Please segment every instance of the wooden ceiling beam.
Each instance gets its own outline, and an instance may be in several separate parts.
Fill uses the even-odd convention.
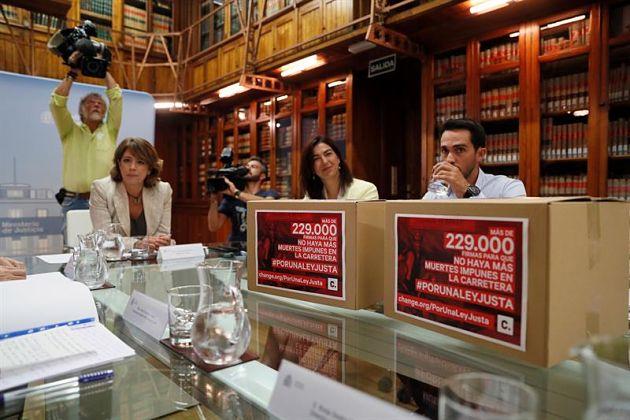
[[[372,23],[369,27],[365,39],[375,44],[400,53],[413,57],[420,58],[420,49],[419,45],[409,39],[406,35],[376,23]]]

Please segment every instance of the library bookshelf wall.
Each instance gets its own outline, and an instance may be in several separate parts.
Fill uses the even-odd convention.
[[[351,148],[350,143],[351,131],[350,122],[352,76],[348,74],[318,80],[305,86],[299,86],[288,93],[256,98],[204,116],[195,116],[189,124],[183,124],[178,135],[193,139],[179,144],[175,153],[179,159],[175,172],[177,200],[190,201],[206,200],[208,196],[206,185],[208,170],[223,167],[219,157],[224,147],[231,147],[234,157],[234,164],[246,164],[249,158],[254,155],[261,157],[268,167],[270,177],[263,187],[276,189],[283,198],[301,198],[303,194],[299,187],[299,156],[301,149],[317,135],[329,136],[346,156]]]
[[[602,2],[491,32],[468,40],[443,51],[433,51],[423,67],[424,80],[434,87],[423,92],[423,103],[428,109],[423,114],[423,158],[421,185],[425,190],[433,165],[440,159],[439,136],[441,125],[449,118],[467,117],[479,120],[487,131],[487,155],[482,167],[487,172],[515,177],[524,181],[529,196],[581,195],[608,196],[627,199],[630,176],[630,0],[610,3]]]

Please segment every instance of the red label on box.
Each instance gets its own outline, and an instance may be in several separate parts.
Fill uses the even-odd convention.
[[[525,351],[527,294],[527,219],[408,215],[396,214],[396,225],[396,312],[464,333]]]
[[[344,212],[290,211],[256,210],[256,241],[257,245],[256,264],[257,269],[256,276],[257,285],[282,289],[341,300],[345,299],[345,248]]]

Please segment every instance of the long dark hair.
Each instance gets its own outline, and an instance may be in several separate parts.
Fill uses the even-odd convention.
[[[339,149],[330,138],[322,136],[316,136],[305,148],[302,153],[300,169],[300,178],[302,187],[311,199],[323,199],[324,195],[323,190],[324,186],[322,180],[315,173],[313,166],[314,149],[318,144],[323,143],[329,146],[334,152],[340,160],[340,187],[342,192],[353,182],[353,176],[347,164],[344,160]]]

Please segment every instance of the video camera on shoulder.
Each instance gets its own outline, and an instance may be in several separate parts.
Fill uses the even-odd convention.
[[[225,147],[222,151],[220,159],[224,166],[222,169],[212,169],[208,170],[207,189],[209,193],[219,192],[227,190],[228,186],[225,181],[224,177],[231,181],[239,190],[244,190],[246,183],[246,179],[245,179],[249,172],[248,168],[244,166],[232,166],[233,158],[233,150],[229,147]]]
[[[77,26],[73,28],[67,28],[57,31],[49,40],[47,44],[48,49],[53,53],[63,58],[64,64],[71,66],[68,61],[70,57],[75,51],[80,51],[82,55],[77,65],[81,70],[82,74],[89,77],[105,78],[108,67],[111,61],[111,53],[105,44],[91,40],[91,36],[97,36],[96,27],[90,20],[85,20],[83,25]]]

